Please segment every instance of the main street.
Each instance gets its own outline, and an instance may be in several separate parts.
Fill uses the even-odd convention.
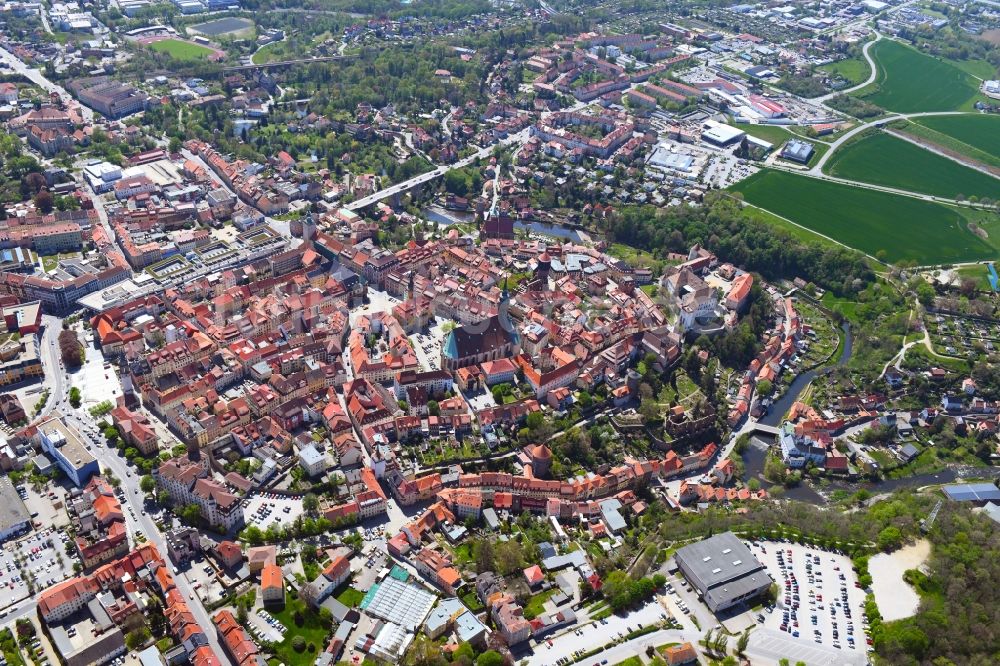
[[[84,408],[73,409],[68,402],[69,383],[59,353],[58,336],[62,328],[62,319],[47,314],[42,319],[45,328],[40,349],[46,386],[51,392],[42,414],[47,415],[56,409],[63,415],[66,423],[80,432],[82,438],[91,443],[90,450],[99,463],[103,475],[107,476],[109,471],[120,480],[124,496],[123,506],[126,523],[134,541],[137,532],[142,532],[145,537],[156,546],[161,556],[166,560],[166,541],[149,515],[144,513],[143,494],[140,488],[140,474],[131,468],[115,449],[108,446],[99,437],[92,439],[85,432],[95,426],[94,419],[87,415]],[[175,575],[174,579],[177,587],[188,600],[188,606],[207,637],[210,645],[221,658],[225,655],[217,639],[213,624],[200,599],[183,575]],[[23,616],[34,611],[35,601],[25,601],[7,613],[16,617]]]
[[[65,88],[47,79],[40,69],[29,67],[18,58],[6,49],[0,48],[0,62],[26,78],[50,93],[57,93],[67,106],[73,99],[71,95]],[[86,124],[94,123],[94,114],[92,110],[81,104],[80,109],[81,115]]]

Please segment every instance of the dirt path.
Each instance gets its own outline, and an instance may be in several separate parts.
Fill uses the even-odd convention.
[[[1000,179],[1000,168],[984,164],[956,151],[936,143],[926,138],[913,135],[903,131],[887,129],[887,133],[902,140],[906,141],[953,161]]]

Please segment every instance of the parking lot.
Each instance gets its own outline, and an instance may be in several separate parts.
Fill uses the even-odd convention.
[[[757,614],[756,620],[770,631],[783,633],[799,642],[805,642],[863,655],[867,649],[863,610],[864,592],[859,587],[849,559],[844,556],[797,544],[766,542],[751,544],[751,550],[766,567],[779,587],[778,600],[774,612]]]
[[[284,638],[287,628],[263,608],[259,608],[252,613],[248,614],[249,623],[251,626],[251,632],[257,639],[276,643],[280,643]]]
[[[352,586],[363,592],[367,592],[376,580],[380,571],[386,566],[388,557],[385,551],[381,549],[377,541],[370,544],[364,544],[362,551],[362,556],[352,559],[354,574]]]
[[[264,493],[245,500],[243,506],[245,520],[248,525],[254,525],[263,530],[273,525],[283,524],[290,525],[299,515],[303,513],[302,502],[300,498],[291,498],[269,493]]]
[[[427,370],[435,370],[440,369],[440,355],[441,345],[446,334],[444,327],[449,320],[438,317],[432,322],[428,333],[419,333],[411,335],[410,339],[420,363]]]
[[[65,548],[69,538],[62,532],[49,527],[41,531],[29,533],[22,539],[7,541],[0,556],[0,607],[6,607],[29,596],[28,580],[33,580],[36,591],[43,590],[74,575],[73,566],[77,560],[75,556],[66,554]]]

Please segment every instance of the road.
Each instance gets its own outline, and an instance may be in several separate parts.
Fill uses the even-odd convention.
[[[62,328],[62,319],[48,315],[43,315],[44,331],[40,351],[43,364],[46,387],[50,389],[50,397],[41,414],[46,415],[56,408],[64,415],[66,423],[77,429],[85,440],[90,440],[83,432],[95,426],[93,419],[82,408],[74,409],[68,403],[69,384],[61,361],[58,345],[58,336]],[[140,486],[140,475],[130,467],[117,451],[102,442],[91,446],[91,451],[97,460],[104,475],[110,471],[120,480],[125,499],[122,503],[128,528],[134,539],[136,532],[141,531],[158,549],[161,555],[166,558],[167,549],[165,540],[149,515],[143,515],[144,510]],[[217,640],[214,626],[200,599],[182,575],[176,575],[174,580],[178,588],[188,599],[188,605],[196,620],[204,631],[213,649],[220,658],[224,658],[225,653]],[[34,601],[23,603],[8,612],[8,616],[22,616],[34,611]]]
[[[442,166],[399,183],[347,204],[346,208],[353,211],[361,210],[380,201],[441,177],[452,170],[462,168],[471,164],[478,159],[483,159],[491,155],[496,147],[526,141],[530,135],[529,127],[508,137],[497,144],[485,147],[466,157],[450,165]]]
[[[829,100],[839,95],[848,94],[869,85],[874,82],[877,77],[877,68],[875,63],[869,52],[871,47],[884,37],[876,30],[872,30],[876,38],[868,42],[863,46],[862,53],[870,68],[870,75],[864,82],[849,88],[829,93],[829,94],[810,100],[824,105]]]
[[[514,144],[523,145],[531,137],[529,126],[495,144],[482,148],[471,155],[450,165],[440,166],[433,170],[379,191],[361,199],[346,204],[345,208],[354,211],[361,210],[373,204],[422,184],[435,180],[452,170],[465,167],[477,160],[485,158],[491,155],[497,146],[508,146]],[[590,102],[577,102],[559,112],[563,113],[578,111],[588,106]],[[542,114],[542,118],[552,114],[547,112]],[[635,87],[633,83],[629,88]]]
[[[29,67],[23,62],[6,49],[0,48],[0,62],[1,62],[48,92],[58,94],[65,104],[75,103],[71,94],[64,88],[46,78],[40,69]],[[86,106],[79,105],[81,115],[86,124],[94,123],[94,112]]]
[[[949,111],[942,112],[923,112],[900,114],[893,115],[886,118],[881,118],[861,124],[846,132],[830,143],[827,152],[819,158],[814,166],[807,171],[799,173],[822,174],[822,169],[837,149],[853,137],[874,126],[886,124],[899,120],[908,120],[913,118],[939,116],[958,115],[973,115],[969,112]]]

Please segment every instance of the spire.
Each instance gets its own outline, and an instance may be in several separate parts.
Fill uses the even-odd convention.
[[[502,301],[506,301],[509,300],[508,282],[508,278],[509,277],[505,276],[502,291]]]

